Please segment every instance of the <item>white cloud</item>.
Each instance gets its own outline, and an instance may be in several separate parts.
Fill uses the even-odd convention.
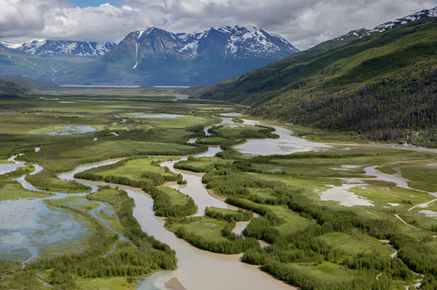
[[[253,25],[283,36],[299,48],[304,49],[348,32],[353,29],[370,28],[382,23],[420,10],[437,6],[437,0],[286,0],[123,0],[121,8],[106,4],[97,7],[78,8],[66,1],[58,0],[0,0],[0,38],[21,39],[41,38],[98,41],[119,41],[130,31],[155,26],[175,32],[190,32],[204,30],[210,27],[229,25]]]

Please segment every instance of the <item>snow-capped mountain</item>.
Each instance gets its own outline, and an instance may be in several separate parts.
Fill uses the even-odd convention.
[[[202,32],[192,33],[173,33],[157,28],[152,27],[142,31],[134,31],[127,35],[119,44],[112,53],[116,53],[120,50],[124,50],[129,47],[133,47],[135,52],[135,69],[144,57],[152,56],[153,57],[164,58],[169,55],[173,55],[180,59],[191,60],[200,55],[204,55],[217,56],[225,58],[237,58],[241,59],[273,57],[278,59],[299,51],[299,50],[281,36],[269,33],[262,29],[254,27],[249,28],[237,26],[232,27],[228,26],[217,28],[211,28]]]
[[[377,26],[373,29],[368,32],[368,34],[372,34],[378,32],[383,32],[385,31],[399,26],[405,24],[422,19],[426,18],[430,18],[437,17],[437,7],[433,7],[435,8],[423,10],[396,20],[387,22],[383,24]]]
[[[350,37],[355,38],[362,38],[371,35],[375,33],[381,33],[399,26],[405,24],[426,18],[437,18],[437,7],[430,9],[426,9],[416,13],[381,24],[372,29],[366,29],[364,28],[356,30],[353,30],[342,36],[332,39],[335,41],[342,41]]]
[[[186,86],[210,84],[245,73],[253,69],[261,67],[298,51],[300,51],[282,37],[256,27],[226,26],[218,28],[211,28],[204,31],[193,33],[174,33],[161,29],[152,27],[144,30],[134,31],[130,33],[109,52],[99,59],[92,62],[69,69],[56,75],[56,81],[60,84],[102,84],[157,85],[177,85]]]
[[[31,54],[45,57],[62,56],[75,56],[97,58],[101,57],[117,45],[111,42],[102,43],[94,42],[73,41],[63,40],[47,40],[43,39],[41,40],[33,40],[22,43],[15,43],[4,40],[0,40],[0,44],[7,48],[22,51]]]

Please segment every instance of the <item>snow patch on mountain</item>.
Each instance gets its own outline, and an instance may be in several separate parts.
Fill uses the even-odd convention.
[[[0,40],[0,44],[1,44],[5,47],[10,49],[14,49],[18,48],[21,44],[17,44],[9,41],[7,40]]]
[[[426,18],[430,18],[437,17],[437,7],[433,7],[435,8],[423,10],[410,15],[408,15],[402,18],[397,19],[393,21],[387,22],[377,26],[366,34],[370,35],[374,33],[387,31],[387,30],[415,21]]]
[[[267,56],[274,55],[279,52],[286,52],[289,54],[300,51],[286,40],[278,35],[271,34],[261,29],[255,27],[225,26],[226,27],[212,28],[201,32],[187,33],[179,33],[175,34],[167,31],[155,28],[149,28],[145,30],[137,37],[137,41],[142,41],[153,31],[155,32],[154,36],[158,35],[169,41],[171,37],[172,47],[177,53],[183,54],[182,58],[190,59],[196,56],[199,52],[200,47],[205,43],[209,41],[213,41],[219,44],[219,46],[223,45],[223,53],[226,57],[243,58],[251,57],[260,55]],[[143,35],[142,40],[138,39]],[[165,49],[162,45],[161,49]]]

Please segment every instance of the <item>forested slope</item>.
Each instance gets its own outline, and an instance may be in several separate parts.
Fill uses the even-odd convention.
[[[317,53],[298,53],[265,67],[250,72],[238,78],[193,92],[193,95],[205,98],[231,101],[251,106],[250,114],[306,126],[363,133],[375,140],[400,140],[420,142],[435,141],[435,77],[437,66],[437,61],[435,53],[437,45],[437,23],[432,19],[422,19],[382,33],[378,33],[355,40],[343,46],[324,51],[319,49]]]

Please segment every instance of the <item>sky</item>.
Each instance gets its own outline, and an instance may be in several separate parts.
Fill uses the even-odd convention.
[[[244,26],[252,25],[282,36],[298,48],[303,50],[356,29],[365,28],[370,29],[385,22],[425,9],[437,7],[437,0],[108,0],[0,0],[0,39],[21,42],[33,39],[77,40],[107,42],[120,42],[130,31],[143,30],[149,27],[158,27],[175,33],[184,32],[188,33],[205,30],[214,27],[239,25]]]

